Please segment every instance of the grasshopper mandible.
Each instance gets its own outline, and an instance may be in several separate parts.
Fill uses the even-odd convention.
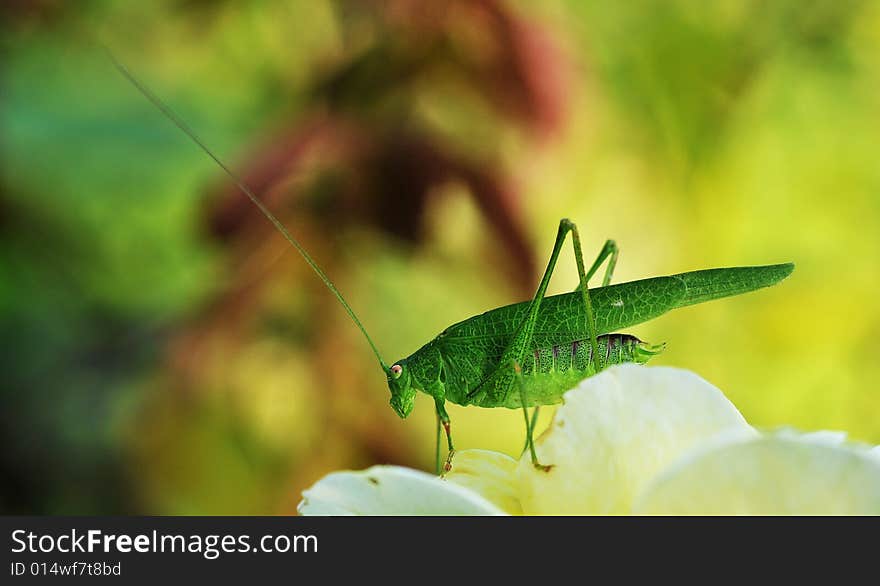
[[[790,275],[794,267],[791,263],[762,266],[709,269],[610,285],[619,251],[614,241],[608,240],[589,270],[585,269],[577,226],[568,219],[561,220],[550,259],[534,298],[528,301],[497,308],[450,326],[411,355],[388,365],[350,305],[312,257],[262,202],[171,109],[114,58],[115,66],[141,93],[221,167],[228,176],[299,253],[345,309],[370,346],[386,376],[391,395],[390,404],[399,417],[406,418],[411,413],[418,390],[434,398],[437,420],[437,473],[441,469],[440,446],[441,428],[445,431],[448,453],[444,468],[448,472],[455,451],[446,401],[465,406],[522,408],[526,429],[526,445],[535,466],[547,470],[551,467],[538,462],[533,437],[539,406],[561,403],[563,394],[582,380],[611,365],[629,362],[645,363],[665,346],[647,344],[634,336],[614,331],[653,319],[673,309],[735,295],[774,285]],[[567,236],[571,236],[580,284],[572,293],[549,296],[545,294]],[[589,289],[588,281],[605,262],[606,266],[601,288]],[[534,407],[531,419],[526,409]]]

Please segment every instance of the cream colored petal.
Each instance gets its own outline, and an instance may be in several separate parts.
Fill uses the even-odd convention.
[[[780,438],[788,438],[803,442],[809,442],[824,445],[839,446],[848,444],[847,432],[836,430],[822,430],[810,432],[801,432],[793,428],[785,427],[784,428],[768,431],[766,435],[770,435]]]
[[[396,466],[375,466],[360,472],[346,471],[331,473],[303,492],[303,498],[298,507],[299,514],[308,516],[351,515],[493,515],[505,514],[501,510],[478,494],[458,484],[447,482],[427,473]]]
[[[850,449],[862,452],[870,457],[880,459],[880,446],[876,446],[855,440],[849,439],[847,432],[836,430],[824,430],[809,432],[802,432],[795,429],[786,427],[767,432],[766,435],[771,435],[780,438],[790,438],[800,441],[816,443],[824,445],[848,447]]]
[[[452,470],[444,476],[446,480],[472,490],[478,493],[507,513],[517,515],[522,513],[522,508],[519,502],[517,483],[517,461],[507,455],[492,451],[477,449],[457,451],[454,457]]]
[[[788,432],[726,444],[710,450],[702,450],[686,457],[661,475],[639,500],[636,511],[644,514],[843,515],[880,515],[880,462],[864,446],[854,446],[834,441],[816,441],[821,435],[811,434],[801,438]]]
[[[629,514],[636,497],[660,471],[688,450],[720,436],[751,436],[757,434],[717,388],[693,373],[675,368],[622,365],[613,367],[585,381],[564,396],[565,403],[557,411],[551,425],[538,441],[537,451],[540,463],[554,466],[549,472],[534,469],[527,454],[520,461],[518,469],[522,507],[526,514]]]

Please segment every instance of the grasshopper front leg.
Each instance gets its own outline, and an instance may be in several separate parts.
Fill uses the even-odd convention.
[[[436,461],[436,474],[441,475],[440,456],[440,426],[444,429],[446,434],[448,451],[446,460],[442,470],[443,473],[451,471],[452,465],[452,461],[455,451],[451,433],[451,421],[445,409],[445,399],[435,398],[435,405],[437,416],[438,425],[437,434]]]
[[[435,455],[435,472],[438,476],[441,475],[441,447],[442,426],[440,416],[438,411],[436,414],[436,432]]]

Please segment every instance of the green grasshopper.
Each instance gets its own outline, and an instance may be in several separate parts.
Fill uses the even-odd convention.
[[[445,402],[489,408],[499,407],[522,409],[526,428],[526,445],[534,465],[547,471],[551,468],[538,462],[533,437],[539,407],[560,403],[564,393],[581,381],[614,364],[644,363],[663,349],[664,345],[651,345],[617,330],[645,322],[677,308],[749,292],[778,283],[792,273],[794,264],[709,269],[610,285],[619,252],[615,242],[608,239],[589,270],[585,270],[578,229],[571,220],[561,219],[550,259],[533,299],[494,309],[452,325],[408,357],[388,365],[347,301],[311,256],[255,194],[207,147],[195,133],[166,105],[114,58],[118,70],[152,103],[211,158],[293,246],[333,294],[365,337],[385,374],[391,394],[390,404],[399,417],[407,418],[412,411],[417,390],[433,397],[437,416],[437,473],[441,467],[440,447],[441,427],[445,432],[448,451],[444,469],[449,471],[455,450]],[[545,295],[560,252],[569,233],[572,241],[580,285],[571,293],[549,296]],[[607,260],[601,288],[589,289],[588,282]],[[534,407],[531,419],[526,409]]]

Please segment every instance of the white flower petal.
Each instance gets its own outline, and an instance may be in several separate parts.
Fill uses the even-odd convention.
[[[554,466],[549,472],[535,470],[527,453],[521,460],[518,469],[522,507],[526,514],[629,514],[635,498],[660,471],[686,451],[719,435],[751,436],[757,434],[718,389],[691,372],[675,368],[622,365],[613,367],[585,381],[564,396],[565,404],[558,409],[550,427],[537,442],[539,462]]]
[[[849,515],[880,514],[880,463],[862,446],[852,446],[838,442],[818,441],[816,433],[798,437],[790,432],[735,442],[689,455],[662,474],[639,501],[636,512],[647,514],[662,514],[831,515]]]
[[[299,514],[316,516],[337,515],[497,515],[505,513],[478,494],[462,486],[442,480],[430,474],[398,466],[375,466],[360,472],[347,471],[331,473],[303,492],[303,498],[298,507]]]
[[[838,446],[847,444],[847,432],[838,430],[822,430],[810,432],[801,432],[793,428],[785,427],[771,432],[772,435],[779,438],[788,438],[803,442],[807,442],[825,445]]]
[[[522,514],[522,508],[519,502],[517,483],[517,461],[507,455],[492,451],[472,449],[455,452],[452,470],[444,476],[446,480],[468,488],[478,493],[507,513],[517,515]]]

